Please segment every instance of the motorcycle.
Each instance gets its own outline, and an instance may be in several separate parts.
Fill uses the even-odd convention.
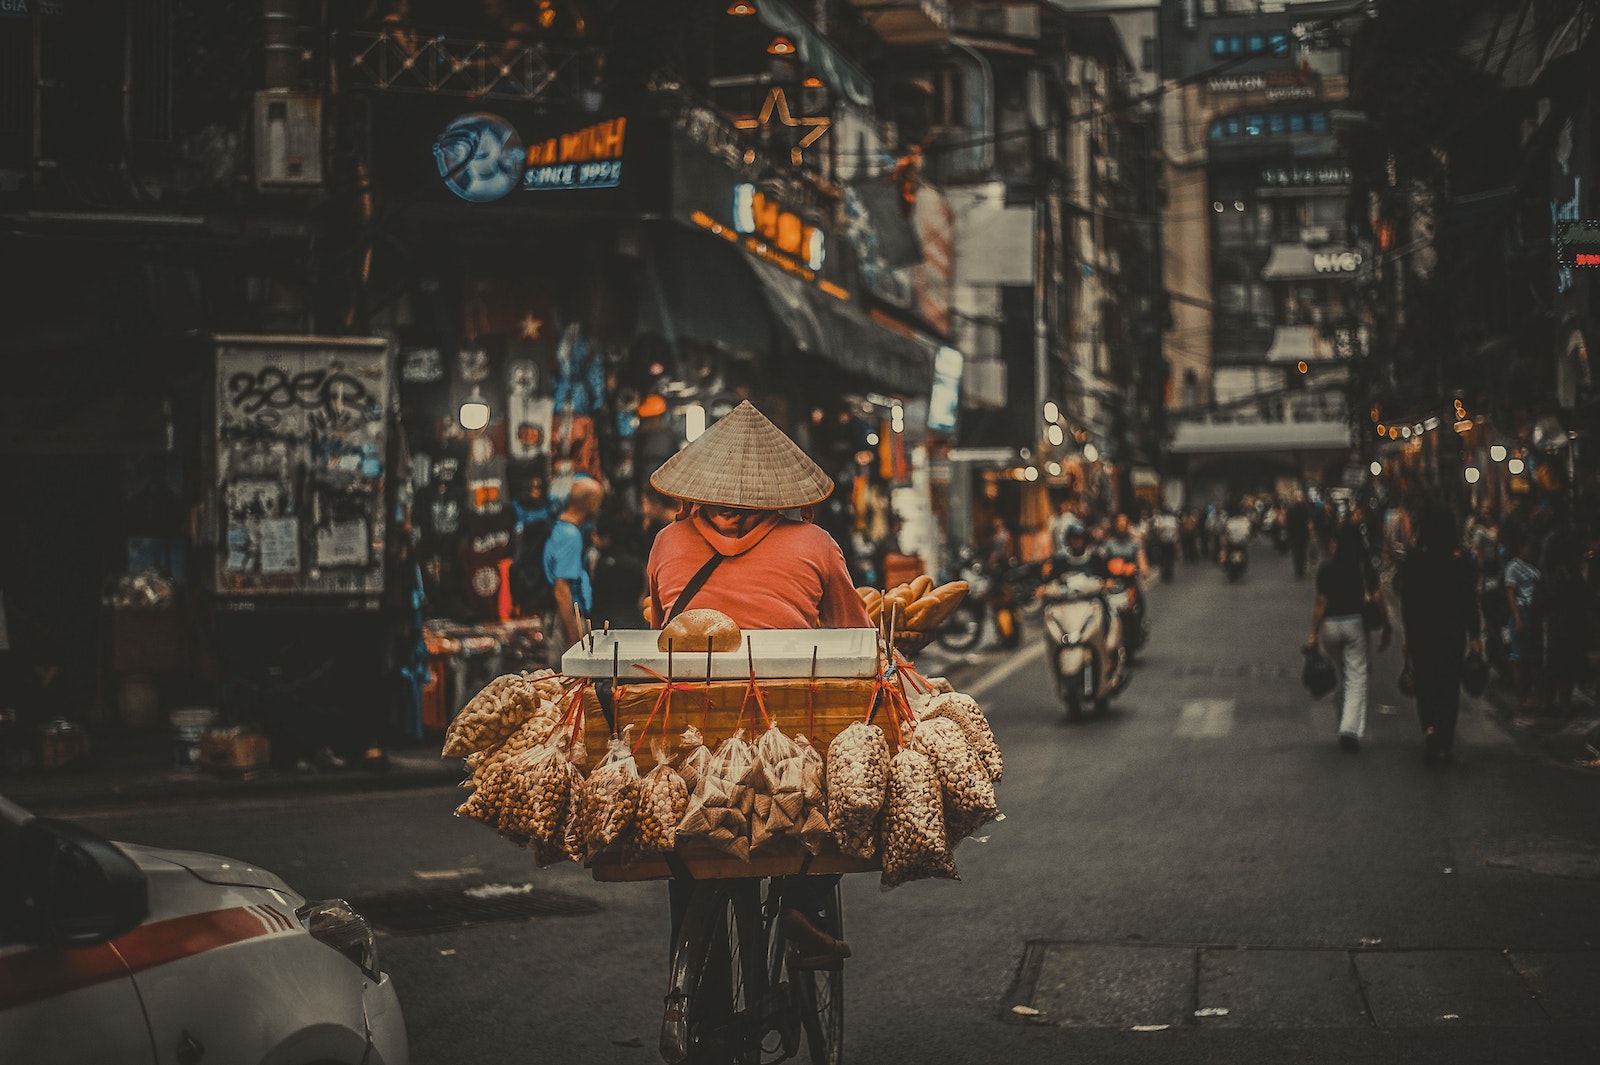
[[[1162,582],[1170,582],[1173,578],[1178,551],[1179,531],[1177,519],[1164,514],[1156,519],[1150,541],[1149,555],[1160,573]]]
[[[1012,561],[999,567],[993,567],[969,547],[963,549],[958,561],[958,573],[969,585],[969,593],[959,607],[940,627],[936,639],[941,647],[954,653],[966,653],[976,648],[981,640],[987,620],[992,615],[995,628],[1004,647],[1013,649],[1020,644],[1022,624],[1021,604],[1032,600],[1039,577],[1039,565]]]
[[[1044,601],[1044,631],[1046,650],[1058,697],[1063,701],[1069,720],[1078,720],[1086,710],[1103,713],[1112,697],[1125,686],[1127,678],[1127,654],[1118,637],[1119,622],[1114,609],[1108,610],[1103,581],[1092,575],[1070,572],[1043,586],[1040,593]]]
[[[1121,559],[1110,559],[1109,566],[1114,582],[1109,598],[1117,612],[1121,627],[1123,642],[1130,660],[1147,642],[1149,633],[1149,622],[1145,597],[1139,583],[1137,565],[1133,562]]]
[[[1229,542],[1224,549],[1223,568],[1228,580],[1233,583],[1242,575],[1246,567],[1248,559],[1247,549],[1243,543]]]

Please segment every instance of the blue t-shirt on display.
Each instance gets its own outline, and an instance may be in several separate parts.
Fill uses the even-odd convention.
[[[583,533],[575,524],[562,520],[555,523],[546,542],[543,559],[545,575],[552,587],[557,580],[567,580],[573,592],[574,600],[585,614],[592,612],[592,592],[589,575],[585,566]]]

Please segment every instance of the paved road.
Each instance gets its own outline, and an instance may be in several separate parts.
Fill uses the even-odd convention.
[[[963,883],[920,883],[884,893],[867,877],[848,883],[850,1058],[867,1064],[1024,1060],[1090,1062],[1584,1062],[1600,1060],[1600,781],[1555,769],[1518,748],[1478,711],[1468,708],[1454,771],[1426,771],[1409,705],[1375,712],[1360,755],[1338,751],[1332,702],[1312,702],[1298,685],[1299,647],[1310,619],[1309,586],[1293,582],[1283,558],[1259,550],[1243,583],[1229,587],[1211,567],[1189,567],[1154,593],[1155,639],[1109,717],[1068,726],[1050,696],[1044,662],[1032,643],[951,671],[988,706],[1008,762],[1000,797],[1009,818],[958,852]],[[532,883],[549,909],[585,912],[384,938],[383,957],[399,988],[418,1065],[493,1061],[631,1063],[654,1062],[665,944],[663,887],[594,884],[578,869],[539,872],[484,828],[449,817],[458,793],[430,790],[84,813],[80,819],[121,839],[221,851],[276,869],[304,892],[372,900],[396,892]],[[1394,649],[1377,661],[1374,703],[1398,705]]]

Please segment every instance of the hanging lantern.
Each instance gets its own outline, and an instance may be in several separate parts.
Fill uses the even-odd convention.
[[[787,37],[780,34],[772,39],[766,50],[769,54],[777,56],[787,56],[796,54],[796,48],[793,42]]]
[[[756,9],[753,3],[748,2],[748,0],[734,0],[727,9],[727,14],[734,16],[748,16],[756,13]]]

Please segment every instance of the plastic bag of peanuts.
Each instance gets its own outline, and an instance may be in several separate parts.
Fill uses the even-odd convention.
[[[640,778],[636,762],[629,748],[626,728],[621,738],[614,737],[608,742],[606,759],[587,776],[582,792],[585,856],[593,859],[623,839],[636,824]]]
[[[989,725],[976,701],[966,694],[957,692],[945,692],[937,695],[927,703],[921,715],[924,720],[935,717],[947,718],[957,726],[985,767],[992,782],[1000,783],[1003,773],[1003,757]]]
[[[512,673],[495,678],[483,687],[449,723],[442,752],[443,757],[459,757],[491,748],[503,742],[538,709],[540,698],[532,676],[521,673]]]
[[[556,702],[535,696],[535,708],[530,716],[502,741],[495,745],[466,755],[466,765],[473,773],[468,782],[469,786],[475,786],[476,778],[491,764],[503,761],[548,742],[551,738],[563,714]]]
[[[688,726],[681,736],[681,753],[677,760],[677,769],[690,793],[694,792],[700,780],[705,775],[712,754],[705,745],[700,730],[693,726]]]
[[[856,721],[838,734],[830,745],[826,761],[827,817],[833,835],[842,853],[864,859],[872,859],[877,853],[876,831],[886,796],[889,771],[889,750],[883,730],[875,725]]]
[[[457,809],[457,816],[471,817],[489,824],[518,845],[552,845],[571,794],[575,773],[560,743],[546,743],[487,768],[472,796]]]
[[[906,747],[894,756],[890,765],[887,808],[883,830],[882,887],[891,888],[916,880],[929,878],[960,879],[947,846],[940,785],[931,760],[921,751]]]
[[[675,847],[678,824],[685,814],[688,802],[688,790],[685,780],[668,761],[663,743],[658,740],[652,746],[656,764],[641,778],[639,786],[637,820],[633,849],[640,854],[655,854],[669,852]]]
[[[946,717],[932,717],[915,724],[908,745],[928,756],[940,784],[947,837],[950,846],[996,818],[998,814],[993,783],[983,765],[956,724]]]

